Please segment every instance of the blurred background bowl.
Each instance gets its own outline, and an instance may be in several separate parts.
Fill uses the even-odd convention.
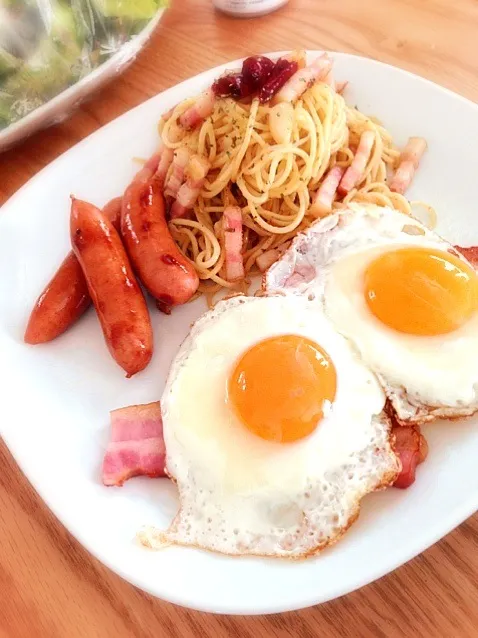
[[[141,49],[145,46],[164,14],[165,8],[160,8],[147,25],[136,35],[125,43],[109,58],[75,83],[62,91],[54,97],[33,110],[20,119],[0,130],[0,152],[14,145],[22,139],[28,137],[38,130],[60,122],[70,116],[71,112],[86,98],[92,93],[107,83],[124,70],[131,64]]]

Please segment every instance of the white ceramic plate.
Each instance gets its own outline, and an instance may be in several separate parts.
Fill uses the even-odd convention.
[[[130,41],[125,44],[110,58],[86,76],[44,104],[16,122],[0,131],[0,153],[40,129],[60,122],[67,118],[72,110],[90,94],[124,71],[147,42],[151,36],[163,15],[165,9],[160,9],[147,26]]]
[[[149,155],[157,145],[156,125],[160,114],[182,99],[199,92],[223,71],[223,66],[189,80],[157,96],[88,137],[37,175],[3,207],[0,217],[0,346],[1,430],[9,448],[36,489],[66,527],[100,560],[132,583],[161,598],[197,609],[226,613],[268,613],[302,608],[345,594],[393,570],[435,542],[478,509],[478,430],[476,420],[435,425],[426,431],[430,446],[429,460],[419,468],[417,483],[408,491],[391,490],[366,497],[360,518],[343,540],[317,558],[299,563],[247,558],[230,558],[185,548],[171,548],[154,553],[135,544],[135,532],[145,524],[166,527],[177,508],[175,488],[168,480],[133,479],[120,489],[102,487],[99,471],[109,432],[109,409],[159,399],[169,364],[191,321],[205,309],[202,300],[177,310],[169,318],[152,309],[157,349],[149,369],[127,381],[107,352],[93,311],[73,329],[50,345],[26,347],[21,337],[33,301],[68,249],[69,193],[101,205],[123,190],[136,169],[130,158]],[[477,243],[475,171],[478,164],[478,145],[471,140],[478,127],[478,108],[469,101],[409,73],[367,59],[335,53],[337,79],[352,81],[346,98],[366,112],[379,116],[402,145],[409,135],[424,135],[430,146],[410,193],[437,206],[442,234],[453,242]]]

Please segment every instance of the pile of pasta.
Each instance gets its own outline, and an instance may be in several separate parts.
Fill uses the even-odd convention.
[[[209,168],[191,215],[170,220],[171,233],[183,252],[195,265],[201,281],[199,291],[211,295],[222,288],[246,289],[253,274],[269,263],[260,256],[279,254],[287,248],[292,238],[322,216],[353,202],[371,203],[390,207],[411,215],[411,205],[404,195],[390,190],[387,179],[399,164],[401,155],[390,134],[377,120],[348,105],[333,83],[315,82],[294,103],[261,104],[256,97],[247,103],[227,97],[215,99],[211,114],[190,131],[180,125],[181,118],[195,104],[195,99],[189,99],[179,104],[161,119],[159,129],[163,147],[175,150],[183,148],[208,160]],[[229,282],[224,273],[225,249],[222,229],[224,210],[232,204],[239,206],[242,214],[242,252],[245,278],[239,282]],[[340,175],[352,164],[364,132],[373,143],[358,181],[347,193],[334,192],[330,207],[317,206],[314,202],[321,187],[334,167],[341,167]]]

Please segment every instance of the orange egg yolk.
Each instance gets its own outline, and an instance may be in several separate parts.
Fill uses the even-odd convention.
[[[478,279],[474,270],[453,254],[443,251],[418,247],[411,247],[394,250],[381,255],[368,266],[364,280],[366,302],[373,315],[389,327],[403,333],[414,335],[430,336],[446,334],[456,330],[466,322],[476,310],[478,302]]]
[[[316,343],[306,338],[294,335],[285,335],[265,340],[251,347],[238,361],[228,383],[228,398],[244,425],[253,433],[266,440],[278,442],[293,442],[309,435],[317,426],[323,416],[325,401],[333,402],[336,391],[336,371],[328,354]]]

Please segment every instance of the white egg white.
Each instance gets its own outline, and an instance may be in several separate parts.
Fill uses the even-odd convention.
[[[399,470],[399,463],[389,444],[390,422],[383,412],[385,397],[376,377],[365,367],[347,341],[337,333],[316,305],[301,297],[272,296],[268,297],[236,297],[219,303],[196,322],[173,363],[161,402],[167,458],[167,471],[178,485],[180,509],[170,528],[157,537],[157,541],[196,546],[228,554],[248,554],[298,558],[312,554],[340,537],[357,516],[361,499],[365,494],[393,482]],[[267,338],[285,334],[302,335],[318,343],[331,357],[337,373],[337,395],[313,434],[294,443],[277,443],[264,440],[252,433],[240,422],[227,398],[227,382],[238,358],[252,346]]]
[[[413,246],[456,252],[447,242],[416,220],[391,209],[372,206],[351,205],[348,210],[332,215],[317,223],[297,238],[287,252],[266,274],[264,283],[266,291],[288,293],[314,298],[339,332],[353,342],[365,364],[377,374],[395,410],[398,420],[405,423],[419,423],[441,416],[458,416],[471,414],[478,410],[478,313],[474,314],[462,327],[451,333],[433,337],[402,334],[388,327],[373,316],[367,306],[363,289],[364,274],[369,264],[378,256],[392,249]]]

